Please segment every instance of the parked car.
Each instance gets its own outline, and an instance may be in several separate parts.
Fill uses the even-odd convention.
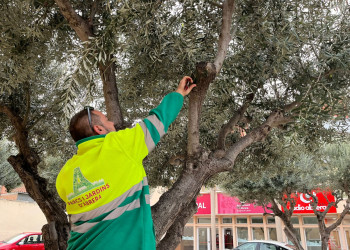
[[[286,243],[277,242],[277,241],[258,240],[254,240],[252,241],[248,241],[239,246],[234,249],[237,250],[293,250],[293,248],[291,248],[291,246]]]
[[[13,237],[8,240],[3,241],[5,242],[0,242],[0,250],[30,250],[34,249],[39,250],[44,250],[44,244],[42,239],[42,235],[41,233],[37,233],[33,232],[35,233],[22,233]]]

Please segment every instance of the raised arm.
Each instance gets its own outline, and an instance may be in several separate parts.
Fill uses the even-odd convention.
[[[145,141],[149,153],[153,150],[160,139],[167,131],[170,125],[176,118],[182,107],[183,103],[183,98],[190,93],[192,89],[196,86],[193,82],[190,76],[184,76],[180,82],[176,91],[168,94],[163,99],[159,106],[151,110],[148,117],[143,120],[140,124],[144,133]]]

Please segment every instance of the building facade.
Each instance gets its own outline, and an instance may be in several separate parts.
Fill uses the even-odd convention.
[[[8,239],[13,236],[20,233],[25,232],[40,232],[43,225],[47,223],[46,219],[43,213],[38,206],[28,194],[25,189],[23,185],[8,193],[4,187],[0,185],[0,241]]]
[[[270,215],[264,215],[264,208],[251,204],[242,204],[237,198],[228,196],[221,192],[211,192],[209,193],[202,193],[197,199],[198,212],[189,221],[186,225],[182,241],[176,250],[187,250],[232,249],[245,242],[251,240],[272,240],[289,243],[291,244],[283,231],[283,223],[278,217],[274,217]],[[301,239],[301,243],[304,249],[313,250],[317,250],[321,249],[321,243],[317,220],[312,210],[310,210],[308,202],[304,199],[305,204],[297,203],[299,209],[295,211],[292,218],[292,222],[294,226],[298,231]],[[346,250],[350,249],[350,215],[346,215],[342,223],[337,229],[332,232],[328,246],[328,250]],[[337,208],[331,209],[326,218],[326,224],[329,225],[335,222],[341,212],[343,206],[341,203]],[[211,235],[215,229],[215,236]],[[214,211],[214,217],[212,211]]]

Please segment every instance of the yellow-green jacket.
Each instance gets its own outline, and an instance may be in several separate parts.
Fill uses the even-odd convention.
[[[149,188],[145,171],[142,164],[143,160],[159,141],[162,136],[166,133],[169,126],[175,119],[183,105],[183,95],[173,92],[164,97],[160,105],[151,111],[148,117],[133,128],[87,138],[77,142],[78,151],[64,166],[57,177],[56,186],[59,195],[66,202],[66,208],[72,223],[71,234],[68,244],[68,249],[88,249],[101,250],[105,249],[132,250],[140,249],[147,250],[155,249],[155,238],[151,213]]]

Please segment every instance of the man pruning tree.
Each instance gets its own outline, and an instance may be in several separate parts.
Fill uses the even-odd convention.
[[[156,249],[156,244],[151,213],[149,188],[145,171],[142,164],[143,159],[153,150],[160,139],[167,131],[170,124],[174,121],[183,105],[183,97],[189,94],[196,84],[187,85],[194,82],[186,75],[180,82],[176,91],[166,95],[158,107],[150,111],[149,116],[133,128],[116,131],[113,123],[105,115],[91,107],[87,107],[72,117],[69,128],[71,135],[76,142],[78,149],[77,153],[62,168],[56,180],[56,187],[59,195],[66,204],[66,210],[70,217],[71,225],[70,237],[68,241],[68,249],[151,249]]]

